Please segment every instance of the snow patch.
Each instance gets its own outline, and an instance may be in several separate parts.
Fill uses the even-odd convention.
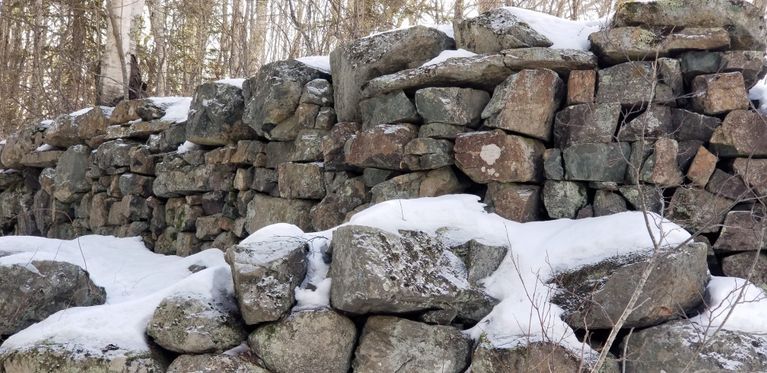
[[[759,110],[765,114],[767,114],[767,76],[766,78],[757,83],[749,92],[749,99],[759,101]]]
[[[177,149],[177,153],[179,154],[183,154],[188,152],[191,151],[200,149],[200,145],[194,143],[189,141],[185,141],[184,143],[180,145]]]
[[[229,85],[242,89],[244,83],[246,79],[242,78],[225,78],[227,79],[223,79],[216,81],[216,83],[225,84]]]
[[[557,49],[577,49],[587,51],[590,49],[589,35],[600,30],[601,26],[608,24],[608,18],[588,21],[575,21],[561,18],[544,13],[516,7],[504,7],[509,11],[532,28],[549,39],[553,44],[550,48]]]
[[[420,67],[424,67],[438,64],[453,58],[460,58],[476,56],[478,54],[462,49],[456,50],[446,50],[442,52],[436,57],[431,60],[425,63]]]
[[[699,315],[690,319],[690,322],[707,329],[707,332],[712,333],[720,327],[727,330],[756,334],[767,335],[767,295],[764,290],[742,278],[726,277],[715,277],[709,281],[706,292],[706,299],[707,309]]]
[[[165,115],[159,120],[170,122],[179,123],[187,121],[192,100],[192,97],[178,97],[171,96],[167,97],[153,97],[148,99],[152,101],[152,103],[165,110]]]
[[[309,56],[305,57],[297,58],[296,61],[300,62],[310,67],[328,74],[331,74],[331,69],[330,60],[329,56]]]

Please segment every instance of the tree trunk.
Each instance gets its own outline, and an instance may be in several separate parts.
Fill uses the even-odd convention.
[[[137,29],[144,6],[144,0],[107,0],[108,28],[106,50],[101,60],[100,95],[97,100],[98,104],[105,105],[113,105],[125,98],[135,94],[141,87],[130,87],[132,58],[136,58],[136,42],[132,36]],[[132,88],[134,92],[130,93]]]
[[[167,43],[166,14],[165,5],[156,0],[146,0],[150,15],[151,29],[154,39],[154,56],[156,60],[156,69],[154,78],[155,86],[155,94],[159,96],[165,96],[167,93],[167,57],[166,53]]]

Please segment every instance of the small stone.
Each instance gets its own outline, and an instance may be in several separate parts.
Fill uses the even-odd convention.
[[[673,187],[681,185],[683,180],[683,175],[679,168],[677,160],[678,150],[678,144],[674,139],[662,138],[656,141],[654,145],[654,152],[643,164],[641,171],[643,181],[663,187]]]
[[[703,188],[707,185],[711,176],[716,169],[716,165],[718,161],[718,158],[704,147],[700,146],[696,155],[692,162],[688,171],[687,172],[687,178],[691,181],[693,185]]]
[[[688,230],[693,232],[710,233],[718,231],[725,218],[726,213],[730,210],[732,201],[713,194],[707,191],[700,189],[682,187],[677,189],[671,200],[668,210],[667,218]]]
[[[719,169],[716,169],[711,176],[705,188],[711,193],[735,201],[742,200],[755,197],[755,193],[746,185],[741,176],[730,174]]]
[[[720,126],[722,122],[719,118],[707,116],[682,109],[671,108],[674,133],[674,138],[680,141],[695,141],[708,142],[713,134],[715,129]]]
[[[363,120],[363,129],[368,129],[381,124],[408,123],[418,123],[420,118],[414,104],[410,100],[403,91],[400,91],[364,100],[360,102],[360,110]]]
[[[562,155],[562,151],[556,148],[554,149],[546,149],[543,156],[544,164],[544,178],[548,180],[558,180],[556,181],[564,180],[564,172]]]
[[[593,209],[595,217],[605,216],[627,211],[627,205],[625,199],[617,193],[603,190],[597,190],[594,197]]]
[[[452,165],[453,163],[453,143],[447,140],[442,140],[427,138],[416,138],[409,142],[404,148],[403,168],[415,171],[436,169]]]
[[[695,110],[701,113],[709,115],[716,115],[726,113],[735,110],[745,110],[749,108],[750,104],[742,74],[737,72],[716,74],[700,75],[694,78],[692,84],[692,92],[693,94],[692,103]]]
[[[758,196],[763,196],[767,195],[767,159],[760,159],[738,158],[733,162],[733,167],[735,174],[739,176],[755,191]]]
[[[672,134],[674,130],[673,127],[671,109],[665,106],[654,105],[634,119],[623,125],[618,134],[618,140],[621,141],[631,142],[649,140],[654,140]]]
[[[657,71],[651,62],[626,62],[607,68],[599,70],[598,74],[597,103],[604,103],[617,102],[626,107],[638,108],[647,104],[653,97],[653,102],[662,103],[675,103],[675,96],[671,87],[667,83],[658,82]]]
[[[236,356],[225,354],[205,354],[203,355],[182,355],[174,359],[172,363],[168,368],[167,373],[186,373],[190,372],[205,373],[270,373],[252,361],[244,356]]]
[[[597,72],[594,70],[575,70],[570,72],[570,73],[567,85],[567,105],[588,104],[595,102],[595,95],[597,79]]]
[[[555,219],[567,218],[571,219],[575,218],[581,208],[587,205],[587,189],[583,184],[569,181],[545,181],[542,196],[543,203],[550,218]]]
[[[323,170],[321,165],[317,163],[310,163],[306,164],[298,163],[283,163],[278,168],[278,185],[281,197],[291,199],[297,198],[304,199],[323,199],[326,193],[325,186],[323,182]]]
[[[484,108],[490,100],[490,96],[487,92],[479,90],[467,88],[427,88],[416,91],[415,101],[418,112],[423,118],[425,123],[440,123],[461,126],[476,127],[479,123],[481,119],[481,114]]]
[[[720,235],[713,247],[714,250],[731,252],[750,251],[760,251],[767,248],[767,221],[762,217],[749,211],[732,211],[727,214]]]
[[[441,123],[428,123],[419,127],[418,137],[427,138],[448,139],[453,140],[462,133],[467,132],[467,128],[468,127]]]
[[[749,281],[759,287],[763,289],[767,287],[767,258],[764,254],[750,253],[737,253],[739,254],[730,255],[722,259],[722,268],[725,276],[731,277],[746,278],[750,275]]]

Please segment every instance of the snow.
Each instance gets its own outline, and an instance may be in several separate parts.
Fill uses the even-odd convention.
[[[52,150],[56,149],[54,147],[48,144],[41,144],[37,149],[36,147],[35,152],[43,152]]]
[[[749,99],[759,101],[760,105],[759,106],[759,110],[766,114],[767,114],[767,76],[766,78],[757,83],[749,92]]]
[[[57,240],[33,237],[10,236],[0,238],[0,249],[11,254],[0,258],[0,265],[20,264],[28,267],[33,260],[53,260],[71,263],[87,269],[94,283],[105,288],[107,295],[106,305],[72,308],[57,312],[41,322],[33,325],[7,339],[0,348],[0,355],[5,350],[25,349],[44,342],[49,345],[57,345],[79,353],[101,355],[104,347],[110,344],[118,346],[118,353],[145,353],[150,350],[145,336],[145,328],[155,309],[167,295],[185,294],[216,300],[234,293],[229,267],[224,260],[223,252],[215,249],[207,250],[186,258],[155,254],[145,247],[139,238],[120,238],[100,236],[86,236],[70,241]],[[207,268],[194,274],[188,268],[193,265]]]
[[[300,62],[310,67],[328,74],[331,74],[331,69],[330,60],[329,56],[307,56],[305,57],[297,58],[296,61]]]
[[[463,49],[459,49],[457,50],[446,50],[442,52],[436,57],[429,61],[428,61],[421,66],[424,67],[438,64],[452,58],[457,58],[477,56],[475,55],[477,54]]]
[[[166,114],[160,119],[163,121],[178,123],[185,122],[188,118],[189,110],[191,105],[192,99],[191,97],[155,97],[149,98],[154,104],[164,109]]]
[[[180,145],[177,149],[177,153],[179,154],[183,154],[188,152],[191,151],[200,149],[200,145],[194,143],[189,141],[185,141],[184,143]]]
[[[767,295],[764,290],[742,278],[726,277],[713,277],[707,286],[706,297],[707,309],[699,315],[690,319],[691,323],[703,328],[708,333],[712,333],[721,327],[722,329],[763,335],[767,335]]]
[[[450,38],[455,39],[454,30],[452,24],[435,24],[424,23],[416,25],[434,29],[441,32],[445,34]],[[367,38],[396,31],[406,30],[416,26],[412,25],[406,25],[401,27],[387,30],[374,32],[363,38]]]
[[[223,79],[216,81],[216,83],[225,84],[233,86],[242,89],[244,83],[246,79],[242,78],[225,78],[227,79]]]
[[[93,110],[93,107],[88,107],[75,112],[68,114],[72,117],[76,117],[81,116],[88,113],[92,110]]]
[[[578,49],[588,51],[590,47],[588,36],[592,33],[600,31],[601,26],[607,23],[607,19],[602,19],[587,21],[575,21],[561,18],[544,13],[534,11],[516,7],[504,7],[520,19],[528,24],[532,28],[549,39],[553,44],[550,48],[559,49]]]

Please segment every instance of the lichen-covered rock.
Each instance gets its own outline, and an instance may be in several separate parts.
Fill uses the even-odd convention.
[[[561,346],[550,343],[532,343],[511,348],[496,348],[486,342],[478,344],[472,355],[471,371],[477,373],[512,372],[527,372],[536,373],[559,372],[580,372],[584,364],[577,355]],[[616,366],[612,371],[618,371]]]
[[[375,184],[370,190],[371,198],[371,202],[376,203],[397,199],[404,199],[424,197],[433,197],[450,194],[455,194],[462,193],[467,187],[466,183],[457,176],[454,170],[450,167],[445,167],[425,172],[415,172],[403,174]]]
[[[363,121],[363,128],[368,129],[381,124],[406,123],[418,123],[420,118],[414,104],[402,90],[384,95],[362,100],[359,105],[361,114]]]
[[[662,187],[673,187],[681,185],[683,181],[683,175],[679,168],[677,159],[678,155],[678,144],[675,140],[667,138],[662,138],[657,140],[654,145],[654,150],[644,163],[641,170],[641,180]]]
[[[325,168],[330,171],[344,170],[347,166],[345,160],[345,145],[347,141],[353,137],[356,133],[360,131],[360,124],[353,122],[343,122],[335,125],[330,131],[328,135],[323,138],[321,146]]]
[[[400,232],[400,236],[375,228],[350,225],[338,228],[333,235],[333,260],[329,276],[334,279],[330,292],[333,308],[357,314],[374,313],[404,313],[437,309],[457,310],[459,316],[476,321],[488,313],[494,302],[485,295],[470,287],[466,279],[465,264],[437,240],[421,232]]]
[[[431,325],[389,316],[375,316],[368,318],[363,329],[353,364],[354,371],[362,373],[406,371],[419,372],[437,372],[454,373],[463,372],[468,364],[471,350],[471,341],[457,329],[449,326]]]
[[[137,144],[120,139],[117,140],[109,141],[102,144],[97,148],[94,154],[93,160],[96,166],[106,174],[115,174],[119,170],[126,167],[129,167],[131,162],[130,153],[131,148]]]
[[[206,354],[202,355],[182,355],[173,360],[166,373],[187,373],[191,372],[200,373],[269,373],[267,370],[259,366],[250,359],[240,356],[235,356],[227,354]]]
[[[261,68],[256,76],[245,81],[242,91],[245,104],[242,116],[243,122],[251,127],[260,136],[279,141],[291,141],[295,136],[299,128],[296,112],[299,105],[305,85],[316,79],[327,78],[327,74],[294,60],[287,60],[269,63]]]
[[[572,219],[576,217],[580,209],[586,206],[588,202],[587,189],[582,183],[567,181],[553,181],[547,180],[544,185],[542,192],[542,201],[550,218],[554,219],[567,218]]]
[[[165,114],[165,110],[150,99],[138,99],[134,100],[125,100],[121,101],[116,105],[109,118],[109,124],[119,125],[138,120],[150,121],[156,119],[162,118]]]
[[[702,302],[708,277],[707,256],[707,244],[693,243],[674,250],[667,249],[654,257],[650,254],[642,254],[626,257],[616,257],[566,273],[559,273],[553,280],[562,290],[553,297],[553,302],[565,310],[564,320],[572,327],[579,329],[610,329],[623,313],[647,265],[654,265],[653,271],[641,291],[640,299],[647,300],[637,304],[626,320],[624,326],[628,328],[652,326],[685,316],[685,312],[699,306]]]
[[[723,27],[729,31],[733,49],[748,50],[764,50],[767,45],[767,29],[764,24],[762,12],[752,4],[744,2],[734,4],[729,0],[707,0],[702,2],[694,0],[664,0],[649,2],[623,2],[618,6],[612,23],[613,27],[635,26],[684,28],[693,27]]]
[[[612,142],[618,125],[621,113],[621,106],[617,103],[606,103],[604,104],[584,104],[568,106],[556,114],[556,119],[554,123],[554,141],[557,146],[563,148],[576,144],[591,143],[608,143]]]
[[[725,118],[721,126],[716,128],[711,139],[711,150],[721,157],[762,157],[767,156],[767,116],[758,112],[742,110],[737,110],[729,113]]]
[[[442,140],[430,138],[415,138],[404,147],[404,151],[405,155],[402,161],[403,168],[415,171],[436,169],[452,165],[454,163],[453,150],[453,143],[448,140]]]
[[[455,22],[454,26],[456,41],[456,47],[478,53],[496,53],[507,49],[531,47],[549,47],[553,44],[548,38],[538,32],[514,15],[510,9],[499,8],[481,14],[476,17]]]
[[[197,87],[192,100],[186,131],[187,140],[197,144],[206,145],[224,145],[253,137],[253,131],[242,123],[244,103],[242,91],[239,87],[224,83],[208,82]]]
[[[423,119],[424,123],[437,123],[461,126],[476,127],[479,123],[481,119],[481,114],[490,99],[490,95],[485,91],[467,88],[445,87],[447,88],[435,87],[419,89],[415,95],[415,100],[417,111]]]
[[[716,169],[716,165],[719,159],[704,147],[700,146],[687,172],[687,178],[691,181],[693,185],[705,188]]]
[[[77,351],[77,347],[49,344],[26,349],[10,351],[0,356],[0,369],[7,373],[46,372],[71,373],[101,373],[106,372],[151,373],[163,373],[167,365],[165,358],[159,353],[154,351],[137,353],[123,350],[115,351],[109,350],[99,354],[85,354],[81,351]]]
[[[733,163],[733,167],[735,174],[741,177],[743,181],[755,191],[758,196],[763,196],[767,195],[767,168],[767,159],[736,158]]]
[[[635,142],[636,141],[651,140],[670,135],[674,132],[671,109],[667,106],[653,105],[641,114],[621,127],[617,137],[619,141]]]
[[[603,190],[597,190],[594,195],[593,210],[596,217],[609,215],[627,211],[627,205],[625,199],[619,194],[615,192]]]
[[[491,210],[500,216],[510,220],[524,223],[527,222],[540,220],[541,199],[540,194],[541,186],[509,183],[490,183],[485,198],[485,202]]]
[[[701,27],[690,27],[664,35],[659,34],[650,29],[638,27],[613,27],[590,35],[589,39],[597,55],[606,63],[613,64],[617,63],[652,59],[687,50],[714,50],[728,48],[730,44],[730,37],[725,29],[718,27],[705,28]]]
[[[729,277],[749,278],[749,281],[763,289],[767,289],[767,257],[762,253],[748,252],[746,253],[738,253],[727,256],[721,259],[722,270],[724,274]]]
[[[435,29],[420,26],[388,32],[356,40],[335,49],[330,56],[330,61],[334,77],[333,82],[335,107],[339,122],[352,121],[361,122],[358,104],[362,96],[363,86],[372,79],[382,75],[389,74],[405,69],[417,67],[440,54],[444,49],[451,49],[454,45],[454,41],[445,34]],[[365,96],[372,97],[376,95]]]
[[[505,50],[500,53],[504,56],[504,62],[507,67],[513,70],[534,69],[549,69],[554,71],[566,77],[573,70],[582,70],[593,69],[597,67],[597,58],[593,53],[586,51],[574,49],[557,49],[538,47],[531,48],[522,48]]]
[[[239,314],[234,299],[208,299],[192,294],[167,296],[158,306],[147,326],[147,334],[160,346],[171,351],[190,354],[212,352],[222,352],[239,345],[246,339],[247,334],[239,318]]]
[[[767,365],[763,357],[765,354],[764,347],[767,343],[767,339],[761,336],[723,329],[718,331],[713,338],[707,338],[705,331],[700,330],[702,326],[693,325],[686,321],[678,321],[636,331],[622,343],[621,350],[626,352],[625,361],[625,371],[632,373],[662,371],[681,371],[685,370],[699,372],[743,371],[754,372],[767,370]]]
[[[330,191],[326,197],[310,211],[312,223],[312,226],[318,231],[330,229],[343,223],[346,215],[358,207],[366,203],[370,200],[370,194],[366,187],[364,182],[361,177],[345,179],[342,184]]]
[[[456,165],[474,181],[478,183],[487,183],[492,181],[503,182],[525,182],[538,181],[542,177],[543,169],[542,155],[545,149],[542,143],[536,140],[507,134],[500,130],[477,132],[457,136],[454,149]]]
[[[74,113],[61,115],[45,130],[45,142],[53,146],[64,148],[79,144],[83,144],[96,145],[100,135],[104,135],[107,127],[107,121],[105,111],[109,108],[97,107],[94,107]]]
[[[71,147],[64,152],[58,162],[54,179],[54,192],[53,196],[58,200],[65,203],[71,203],[78,199],[79,194],[85,193],[91,189],[90,183],[86,176],[86,171],[88,167],[91,152],[87,146],[81,145],[76,145]]]
[[[475,240],[471,240],[459,246],[450,248],[450,250],[463,260],[467,268],[467,278],[470,284],[474,286],[481,286],[481,281],[493,274],[499,267],[505,258],[508,252],[508,247],[487,245]]]
[[[640,107],[646,104],[651,100],[658,103],[674,103],[676,98],[672,88],[669,84],[658,81],[658,71],[654,69],[651,62],[627,62],[599,70],[598,75],[598,84],[596,102],[601,103],[619,102],[625,107]]]
[[[716,195],[704,190],[693,188],[682,187],[677,189],[672,198],[668,208],[668,213],[666,218],[693,232],[709,233],[718,231],[721,223],[724,221],[726,213],[730,210],[732,202],[728,199]]]
[[[314,311],[303,311],[292,314],[284,320],[257,328],[250,336],[248,340],[250,346],[253,351],[263,362],[265,367],[274,373],[313,372],[344,373],[349,372],[357,334],[354,322],[330,309],[323,309]]]
[[[626,173],[627,165],[631,155],[631,146],[627,143],[617,143],[597,144],[593,143],[591,144],[579,144],[568,147],[563,150],[563,157],[565,166],[566,180],[581,181],[623,182]]]
[[[742,74],[738,72],[727,73],[700,75],[695,77],[692,82],[692,102],[694,109],[698,112],[709,115],[716,115],[726,113],[735,110],[745,110],[749,108],[750,104]]]
[[[195,166],[189,164],[182,159],[174,156],[172,159],[167,159],[156,165],[156,172],[157,176],[153,183],[153,193],[157,196],[166,198],[198,193],[214,191],[222,191],[231,189],[233,184],[234,172],[234,168],[230,165],[203,164]]]
[[[418,130],[415,126],[406,124],[392,125],[385,124],[376,126],[368,130],[363,131],[352,137],[346,143],[344,149],[345,160],[347,164],[364,168],[369,167],[396,170],[403,170],[405,166],[402,162],[404,155],[404,149],[407,144],[417,136]]]
[[[11,335],[34,323],[41,321],[55,312],[71,307],[89,306],[103,304],[106,299],[106,294],[104,289],[95,285],[89,277],[88,273],[79,267],[69,263],[49,261],[33,261],[25,265],[0,266],[0,277],[4,278],[0,283],[0,335]]]
[[[278,186],[281,198],[294,199],[323,199],[326,193],[326,189],[323,180],[323,170],[320,164],[316,163],[283,163],[278,168]]]
[[[564,180],[564,174],[565,176],[563,165],[562,153],[561,149],[556,148],[552,149],[546,149],[543,159],[544,163],[544,178],[548,180],[555,180],[559,181]]]
[[[295,288],[301,284],[306,273],[306,259],[307,243],[301,239],[287,237],[268,241],[250,242],[246,241],[229,249],[226,254],[226,258],[232,269],[232,273],[236,294],[243,320],[250,325],[277,320],[287,313],[293,305]]]
[[[482,112],[482,117],[485,121],[485,126],[507,130],[536,138],[545,141],[550,141],[554,116],[562,102],[564,84],[557,74],[551,70],[540,69],[536,70],[524,70],[512,75],[497,87],[490,101]]]
[[[266,226],[278,223],[287,223],[296,225],[303,230],[307,231],[311,230],[311,218],[310,211],[317,201],[295,199],[291,200],[276,198],[262,194],[256,194],[252,200],[247,204],[246,229],[250,234]]]
[[[767,221],[762,217],[749,211],[732,211],[727,213],[720,235],[713,247],[716,250],[737,252],[742,251],[757,251],[767,249],[767,238],[764,233],[767,233]]]
[[[587,104],[595,102],[595,94],[597,82],[597,71],[593,70],[574,70],[569,74],[567,85],[567,105]]]
[[[13,168],[15,169],[23,167],[22,158],[27,154],[33,151],[43,144],[43,128],[35,127],[24,127],[17,132],[9,135],[6,142],[0,150],[0,163],[6,168]]]
[[[55,167],[59,159],[65,151],[57,150],[50,150],[48,151],[36,151],[26,154],[22,157],[20,162],[23,166],[35,168],[42,168]]]

